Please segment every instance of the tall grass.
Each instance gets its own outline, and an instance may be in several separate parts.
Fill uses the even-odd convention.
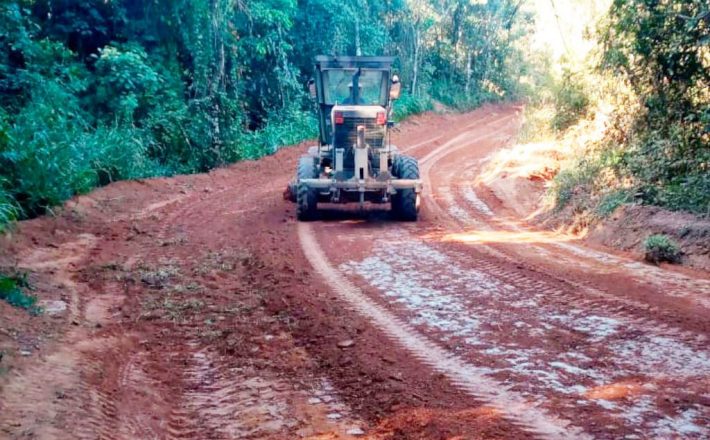
[[[422,113],[433,109],[433,100],[428,96],[424,95],[418,96],[405,92],[403,92],[398,100],[396,100],[393,106],[393,117],[394,121],[399,122],[412,115]]]
[[[243,133],[234,145],[232,160],[257,159],[265,155],[275,153],[280,147],[295,144],[318,136],[318,121],[313,113],[300,110],[296,108],[289,108],[283,111],[272,114],[267,121],[266,125],[261,130]]]
[[[7,226],[17,219],[19,215],[19,210],[15,203],[13,198],[2,187],[2,181],[0,181],[0,233],[2,233],[6,230]]]

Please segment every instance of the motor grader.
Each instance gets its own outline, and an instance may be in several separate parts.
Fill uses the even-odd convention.
[[[309,92],[317,104],[320,130],[318,146],[310,147],[307,153],[299,158],[295,180],[289,183],[288,196],[297,206],[297,218],[302,221],[316,219],[318,203],[359,203],[361,208],[367,203],[390,204],[394,218],[406,221],[417,221],[422,186],[417,159],[399,153],[398,149],[390,143],[389,130],[394,124],[390,121],[393,101],[399,97],[401,85],[397,76],[392,74],[392,57],[332,56],[316,56],[315,61],[315,76],[309,83]]]

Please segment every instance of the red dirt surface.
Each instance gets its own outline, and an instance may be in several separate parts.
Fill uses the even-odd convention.
[[[518,131],[520,108],[489,105],[465,115],[420,115],[399,126],[393,138],[400,148],[419,158],[425,186],[422,217],[418,223],[396,223],[383,208],[323,207],[319,221],[297,224],[292,206],[281,195],[306,144],[283,149],[273,156],[200,175],[117,183],[69,201],[57,216],[25,221],[0,242],[0,266],[27,272],[36,296],[53,312],[34,317],[0,302],[0,438],[81,439],[346,439],[689,438],[708,438],[710,359],[708,348],[710,289],[709,273],[648,266],[619,253],[587,248],[568,236],[532,229],[503,201],[473,183],[483,158],[508,144]]]

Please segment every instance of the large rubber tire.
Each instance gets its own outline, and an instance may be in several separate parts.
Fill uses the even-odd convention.
[[[393,214],[397,219],[405,221],[416,221],[418,217],[418,195],[414,189],[398,190],[396,194],[392,196],[392,200],[391,205]],[[416,159],[410,156],[402,155],[396,156],[392,167],[392,171],[395,178],[404,179],[419,179],[419,172],[418,163]]]
[[[303,221],[313,220],[316,216],[317,210],[317,190],[296,182],[296,211],[298,220]],[[309,179],[318,177],[318,172],[316,167],[314,158],[311,156],[303,156],[299,159],[297,171],[297,179]]]

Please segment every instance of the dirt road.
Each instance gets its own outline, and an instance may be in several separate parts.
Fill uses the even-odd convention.
[[[0,244],[0,264],[25,270],[48,311],[39,317],[1,305],[0,437],[55,439],[230,439],[234,438],[313,439],[710,438],[710,280],[707,273],[643,264],[626,255],[584,246],[572,237],[534,229],[483,186],[473,183],[487,157],[513,140],[521,122],[519,107],[490,105],[465,115],[425,115],[404,123],[394,137],[399,147],[418,157],[426,185],[421,222],[394,223],[385,211],[325,209],[319,222],[296,223],[293,208],[281,195],[304,145],[282,150],[274,156],[201,175],[115,184],[69,202],[59,216],[25,222]]]

